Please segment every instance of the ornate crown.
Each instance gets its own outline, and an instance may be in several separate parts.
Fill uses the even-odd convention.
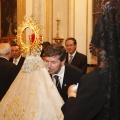
[[[39,17],[37,20],[33,19],[33,17],[31,16],[28,18],[25,16],[23,21],[22,22],[19,26],[17,32],[17,44],[19,44],[22,50],[28,55],[31,53],[37,54],[35,53],[38,52],[41,50],[41,45],[42,41],[41,39],[41,35],[43,35],[42,30],[43,32],[44,27],[39,24],[40,20]],[[33,32],[32,36],[34,33],[34,40],[31,41],[33,42],[29,41],[28,43],[24,42],[25,40],[23,38],[23,33],[27,28],[31,28]],[[26,39],[26,36],[25,37]]]

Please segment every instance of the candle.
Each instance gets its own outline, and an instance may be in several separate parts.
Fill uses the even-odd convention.
[[[59,20],[60,19],[59,15],[59,11],[57,14],[57,19]]]

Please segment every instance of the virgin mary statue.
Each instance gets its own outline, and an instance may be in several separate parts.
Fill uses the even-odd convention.
[[[63,115],[61,109],[62,104],[63,106],[63,101],[61,97],[58,92],[56,87],[52,81],[50,76],[45,66],[43,61],[40,57],[40,55],[36,55],[32,54],[28,56],[27,56],[23,65],[20,71],[12,84],[6,94],[3,98],[0,103],[0,120],[63,120]]]
[[[63,116],[61,110],[61,106],[63,105],[63,101],[59,94],[46,69],[42,60],[39,56],[28,56],[25,61],[22,67],[22,68],[14,81],[6,94],[3,98],[0,103],[0,120],[63,120]]]
[[[61,106],[63,105],[63,101],[59,94],[46,69],[42,60],[39,56],[28,56],[25,61],[22,67],[22,68],[14,81],[6,94],[0,103],[0,120],[63,120],[63,116],[61,110]]]

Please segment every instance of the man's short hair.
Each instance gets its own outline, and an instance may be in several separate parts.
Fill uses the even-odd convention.
[[[71,40],[74,42],[74,45],[78,44],[77,43],[76,39],[72,37],[68,37],[65,42],[66,44],[66,41]]]
[[[16,42],[12,42],[14,43],[11,43],[11,47],[14,46],[18,46],[20,50],[21,48]]]
[[[44,55],[49,57],[56,56],[58,55],[61,62],[62,61],[66,58],[66,48],[65,50],[64,46],[57,44],[51,44],[46,48],[44,50]]]

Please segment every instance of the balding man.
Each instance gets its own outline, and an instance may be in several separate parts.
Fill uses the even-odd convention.
[[[11,54],[11,47],[9,43],[0,43],[0,102],[9,88],[10,86],[17,74],[16,65],[12,64],[14,63],[9,62],[9,61]]]

